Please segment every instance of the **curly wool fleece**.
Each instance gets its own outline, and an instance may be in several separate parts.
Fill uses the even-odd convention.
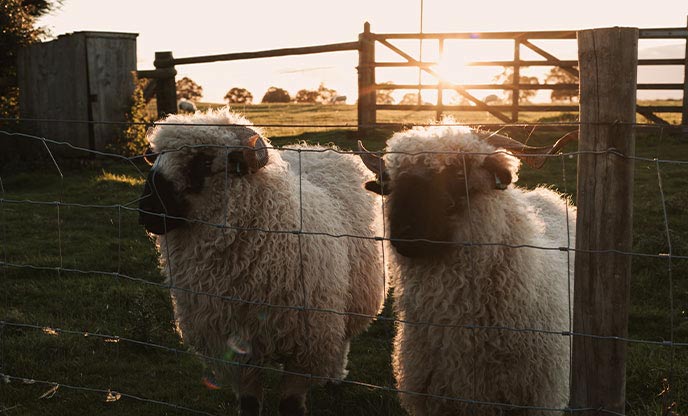
[[[497,150],[466,127],[431,126],[397,133],[387,143],[386,163],[392,186],[410,170],[423,169],[429,176],[452,164],[466,164],[472,167],[467,186],[471,193],[469,210],[462,216],[448,218],[446,227],[452,227],[453,241],[479,243],[471,248],[457,244],[440,258],[427,259],[407,258],[390,249],[393,266],[395,306],[398,319],[410,322],[434,323],[439,325],[398,324],[394,342],[393,367],[399,389],[423,394],[400,394],[402,404],[413,415],[475,414],[497,415],[509,408],[489,405],[471,405],[466,401],[475,401],[562,409],[567,405],[569,390],[569,338],[559,334],[569,328],[569,288],[573,288],[573,254],[559,251],[508,247],[522,245],[542,247],[568,247],[575,239],[576,210],[567,199],[553,190],[541,187],[527,190],[511,185],[505,190],[495,189],[494,175],[481,167],[486,155]],[[516,181],[520,161],[509,153],[500,159]],[[537,330],[520,332],[509,330],[469,328],[471,326]],[[453,397],[461,400],[436,399],[426,395]],[[454,152],[442,155],[421,152]],[[528,415],[540,414],[529,409]]]
[[[214,224],[227,224],[227,228],[191,223],[156,238],[163,269],[172,287],[176,318],[185,342],[207,356],[223,357],[235,340],[241,340],[247,354],[237,354],[233,359],[257,365],[283,363],[285,371],[335,378],[344,377],[350,338],[366,329],[372,318],[351,316],[347,313],[376,316],[382,304],[385,284],[379,243],[370,239],[308,234],[315,233],[369,237],[380,235],[380,203],[361,187],[369,175],[358,157],[318,146],[301,145],[277,150],[265,139],[269,155],[268,164],[254,173],[243,176],[227,175],[224,169],[226,150],[218,149],[211,165],[220,173],[206,178],[201,192],[182,196],[190,207],[186,217]],[[187,147],[199,145],[242,146],[249,135],[261,132],[242,117],[227,110],[187,115],[170,115],[150,133],[149,140],[154,152],[162,152],[155,167],[183,193],[190,156],[203,149]],[[260,396],[259,370],[226,365],[214,369],[232,383],[237,394]],[[300,383],[299,377],[284,375],[283,395]]]

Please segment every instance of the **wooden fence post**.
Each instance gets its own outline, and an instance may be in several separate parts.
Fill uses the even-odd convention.
[[[686,38],[685,52],[684,73],[683,99],[682,117],[682,121],[683,131],[684,135],[688,135],[688,38]],[[687,17],[687,23],[688,19]],[[688,29],[688,23],[687,24]]]
[[[156,95],[158,118],[161,118],[168,114],[175,114],[177,111],[176,88],[175,80],[176,72],[174,65],[172,52],[155,52],[155,58],[154,65],[156,69],[157,76],[156,89]]]
[[[375,78],[375,41],[370,32],[370,24],[365,21],[363,33],[359,34],[359,54],[358,77],[358,127],[359,135],[363,137],[373,129],[369,128],[376,123],[376,101]]]
[[[599,251],[616,250],[630,253],[632,245],[633,159],[635,152],[635,136],[634,129],[636,104],[638,28],[604,28],[577,32],[580,70],[580,135],[579,150],[577,202],[578,210],[575,267],[571,402],[571,408],[600,408],[625,414],[625,373],[626,341],[594,338],[587,335],[626,337],[628,332],[628,316],[630,292],[631,257],[623,254]],[[598,414],[593,410],[586,414]]]
[[[513,123],[518,122],[519,115],[520,95],[520,91],[519,87],[520,81],[520,49],[521,43],[519,38],[514,39],[514,58],[513,77],[512,84],[513,82],[512,99],[512,116],[511,116]]]
[[[445,81],[441,78],[438,78],[437,98],[436,121],[441,121],[443,114],[443,89]],[[442,38],[438,40],[438,50],[439,62],[442,62],[444,58],[444,39]]]

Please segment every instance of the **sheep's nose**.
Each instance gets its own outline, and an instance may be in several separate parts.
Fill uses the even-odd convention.
[[[161,175],[151,171],[145,183],[144,188],[139,204],[139,224],[144,225],[149,232],[159,235],[165,234],[167,232],[184,224],[184,220],[175,218],[169,218],[166,216],[180,217],[184,217],[186,212],[182,200],[178,197],[174,190],[173,184]]]

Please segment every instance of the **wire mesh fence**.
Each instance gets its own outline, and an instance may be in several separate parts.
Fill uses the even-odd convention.
[[[686,411],[688,378],[688,282],[685,278],[688,256],[688,218],[685,213],[685,170],[688,163],[684,140],[672,127],[634,124],[638,138],[638,156],[626,156],[613,149],[584,153],[570,146],[557,155],[542,155],[550,160],[541,173],[522,168],[520,180],[530,188],[542,182],[574,198],[576,158],[585,154],[606,154],[633,160],[636,165],[635,241],[633,250],[578,250],[569,235],[569,245],[548,246],[524,242],[487,241],[474,234],[471,239],[447,240],[392,238],[386,230],[377,235],[358,235],[303,227],[302,157],[317,158],[328,154],[361,155],[356,150],[277,147],[272,152],[297,154],[299,220],[270,227],[187,216],[165,216],[197,227],[269,237],[280,235],[298,239],[298,272],[303,280],[304,262],[311,261],[301,250],[305,238],[372,241],[381,247],[380,265],[396,261],[388,256],[392,243],[420,243],[461,248],[468,251],[492,249],[561,253],[569,257],[581,253],[622,255],[632,258],[634,270],[631,297],[631,326],[628,336],[574,332],[571,315],[567,326],[554,328],[528,325],[493,325],[478,321],[458,325],[441,319],[417,320],[398,316],[393,310],[393,290],[380,314],[368,314],[302,303],[275,303],[260,297],[246,298],[216,291],[211,286],[199,291],[180,286],[160,275],[155,244],[136,221],[139,214],[162,215],[138,208],[148,169],[140,156],[127,157],[115,152],[95,151],[23,132],[0,130],[0,135],[38,144],[47,157],[29,171],[20,167],[0,170],[0,236],[2,240],[2,301],[0,319],[0,411],[22,413],[54,409],[75,413],[87,408],[101,413],[126,406],[126,413],[171,411],[175,414],[223,414],[237,407],[229,385],[222,385],[211,369],[217,366],[259,370],[267,374],[266,412],[276,411],[276,379],[289,375],[310,380],[308,407],[312,414],[404,414],[397,400],[398,394],[472,405],[477,415],[484,409],[521,410],[529,414],[597,412],[621,414],[604,408],[547,407],[534,403],[482,400],[469,390],[459,397],[400,388],[395,382],[391,361],[395,329],[410,327],[455,331],[449,334],[493,333],[496,340],[511,334],[622,343],[629,347],[627,413],[679,414]],[[318,315],[375,319],[369,330],[353,340],[348,377],[342,380],[328,375],[291,370],[279,364],[251,361],[251,341],[226,334],[227,350],[219,355],[204,354],[184,343],[175,322],[170,293],[235,305],[251,306],[267,316],[275,311],[290,311],[307,320]],[[538,143],[554,140],[579,127],[580,123],[519,123],[472,126],[517,135],[522,141]],[[242,147],[197,144],[165,149],[161,155],[210,149],[227,154]],[[488,156],[495,152],[381,152],[377,155]],[[91,166],[75,167],[68,157],[60,156],[60,148],[69,148],[84,158],[97,158]],[[256,127],[349,128],[356,124],[264,124]],[[557,300],[573,311],[572,274],[566,299]],[[387,288],[390,279],[386,265],[379,278]],[[227,184],[231,170],[225,165],[220,174]],[[185,130],[217,124],[183,124]],[[381,223],[388,221],[383,208],[379,214]],[[305,283],[300,298],[309,299]],[[331,382],[325,387],[315,387],[320,382]],[[225,201],[237,195],[223,195]]]

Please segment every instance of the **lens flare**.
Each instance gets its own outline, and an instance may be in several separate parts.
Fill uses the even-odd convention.
[[[221,389],[221,387],[219,383],[211,376],[205,376],[201,379],[202,383],[207,389],[212,390],[217,390]]]
[[[251,349],[250,343],[242,338],[236,335],[231,335],[227,341],[227,346],[233,351],[237,354],[245,355],[250,353]]]

